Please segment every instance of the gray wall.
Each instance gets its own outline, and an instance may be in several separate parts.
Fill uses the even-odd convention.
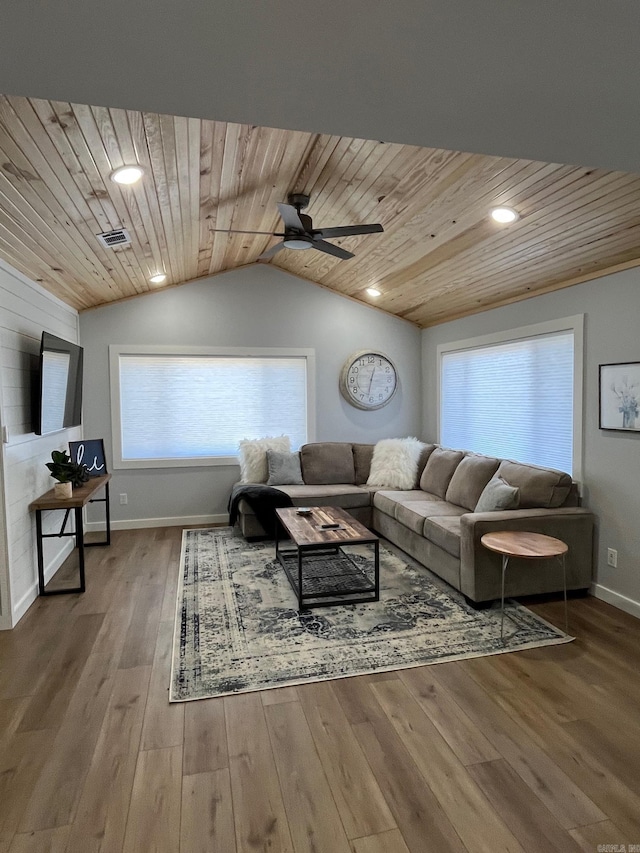
[[[640,603],[640,434],[603,431],[598,428],[598,364],[640,360],[640,335],[638,325],[640,314],[640,270],[631,270],[429,329],[423,331],[424,433],[429,438],[436,439],[438,416],[435,404],[437,383],[437,345],[581,313],[585,314],[585,341],[583,471],[585,502],[597,514],[599,532],[597,582],[604,588],[603,595],[619,605],[626,604],[616,596],[622,596]],[[618,549],[618,569],[608,567],[606,560],[606,547]],[[631,610],[640,614],[640,604]],[[616,595],[608,596],[606,590],[612,590]]]
[[[383,437],[419,435],[421,422],[420,331],[412,325],[266,265],[256,265],[147,296],[80,314],[80,335],[85,354],[84,437],[104,437],[107,457],[111,461],[111,416],[109,395],[108,344],[151,344],[314,348],[316,352],[316,439],[373,442]],[[238,479],[239,468],[230,466],[114,471],[112,486],[113,520],[196,518],[225,512],[231,485]],[[365,347],[377,347],[394,359],[400,375],[400,389],[386,408],[368,413],[354,408],[340,396],[337,379],[346,356]],[[128,504],[120,507],[118,495],[128,494]]]

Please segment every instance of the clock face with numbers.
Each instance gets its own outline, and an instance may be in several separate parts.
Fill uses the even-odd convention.
[[[346,400],[356,407],[366,410],[373,410],[381,408],[390,401],[397,389],[398,383],[397,371],[392,361],[383,353],[365,350],[354,354],[349,357],[342,368],[340,379],[340,390]]]

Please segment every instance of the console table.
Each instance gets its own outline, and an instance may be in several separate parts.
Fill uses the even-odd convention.
[[[109,484],[112,474],[105,474],[91,479],[73,490],[71,498],[56,498],[53,488],[32,502],[29,506],[30,511],[35,511],[36,515],[37,556],[39,585],[39,595],[48,595],[81,592],[85,592],[85,576],[84,547],[110,545],[110,517]],[[57,588],[53,590],[45,590],[43,543],[44,538],[59,538],[74,535],[78,552],[80,585],[76,587]],[[105,502],[106,528],[106,537],[104,541],[84,543],[83,509],[86,504],[94,502]],[[42,534],[42,511],[65,510],[65,514],[60,531],[56,533]],[[74,510],[75,524],[75,531],[65,532],[68,519],[72,509]],[[103,487],[106,495],[102,498],[93,497]]]

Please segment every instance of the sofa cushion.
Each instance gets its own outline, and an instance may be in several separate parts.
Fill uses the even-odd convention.
[[[266,483],[268,476],[267,458],[266,453],[268,449],[284,452],[290,451],[290,437],[282,435],[274,437],[266,437],[258,439],[244,439],[239,441],[239,458],[242,483]]]
[[[474,454],[467,454],[459,463],[454,472],[446,492],[446,501],[464,507],[469,510],[473,511],[483,490],[497,470],[500,463],[497,458]]]
[[[418,468],[421,452],[424,446],[417,438],[410,437],[395,439],[382,439],[376,443],[373,454],[370,473],[367,484],[390,488],[407,489],[412,489],[416,484]]]
[[[303,445],[300,451],[301,465],[304,483],[308,485],[333,484],[355,484],[355,471],[352,444],[344,442],[319,442]]]
[[[458,465],[464,456],[465,452],[436,447],[430,455],[420,480],[420,488],[443,499],[445,498],[448,486]]]
[[[519,505],[519,488],[506,483],[501,477],[496,475],[488,483],[479,498],[474,511],[478,513],[517,509]]]
[[[460,533],[462,512],[460,515],[450,516],[429,517],[424,521],[423,535],[432,542],[454,557],[460,558],[460,546],[461,538]]]
[[[320,486],[298,485],[284,485],[277,488],[289,495],[294,506],[337,506],[347,509],[355,507],[369,507],[371,503],[371,495],[369,491],[350,484],[333,484]]]
[[[553,469],[505,460],[500,465],[496,474],[512,486],[517,486],[520,491],[520,508],[555,508],[563,505],[568,496],[571,489],[572,481],[570,475]]]
[[[461,515],[465,513],[465,509],[456,506],[440,500],[432,501],[412,501],[402,502],[397,505],[395,517],[397,521],[417,533],[423,535],[425,519],[432,517]]]
[[[370,472],[371,462],[374,448],[374,444],[368,444],[354,443],[352,446],[355,471],[355,483],[359,485],[367,482]]]
[[[419,489],[404,491],[400,490],[396,491],[380,490],[375,493],[373,497],[373,504],[377,509],[395,519],[397,506],[402,502],[413,501],[424,501],[428,499],[441,500],[436,497],[429,496],[423,491]]]
[[[425,467],[428,460],[433,451],[436,449],[437,445],[433,444],[424,444],[419,458],[418,469],[416,477],[415,488],[419,487],[420,480]]]

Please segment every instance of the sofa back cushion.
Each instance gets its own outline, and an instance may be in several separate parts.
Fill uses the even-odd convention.
[[[463,451],[459,451],[436,447],[430,454],[420,480],[420,489],[445,499],[449,484],[458,465],[465,455]]]
[[[521,508],[556,508],[562,506],[570,494],[572,483],[570,475],[556,470],[532,465],[505,460],[500,463],[497,474],[510,485],[519,487]]]
[[[500,463],[498,459],[491,457],[473,454],[469,454],[460,461],[454,472],[446,492],[446,501],[473,511],[483,490],[497,470]]]
[[[354,443],[352,446],[355,471],[355,484],[365,484],[369,476],[374,447],[374,444],[368,444]]]
[[[303,445],[300,450],[301,467],[305,485],[338,484],[355,484],[355,470],[352,444],[345,442],[318,442]]]
[[[418,464],[418,468],[415,486],[417,489],[419,486],[421,477],[423,473],[429,458],[434,450],[436,449],[437,445],[433,444],[425,444],[422,449]]]

